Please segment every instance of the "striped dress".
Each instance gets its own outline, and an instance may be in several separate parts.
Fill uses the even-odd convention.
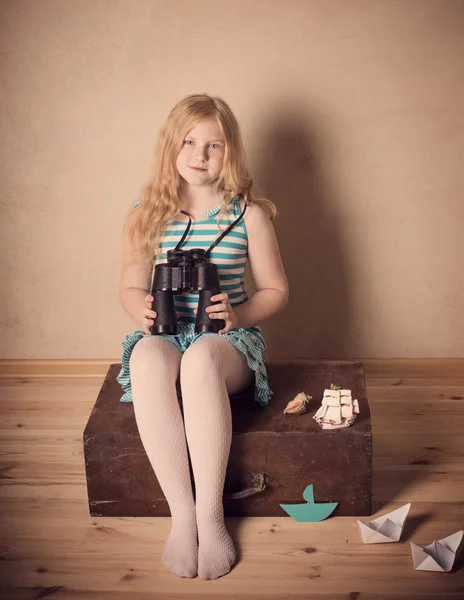
[[[246,227],[243,217],[238,224],[215,246],[210,255],[210,261],[218,266],[221,292],[227,293],[231,306],[236,307],[249,299],[244,286],[244,275],[248,242]],[[246,356],[248,366],[255,372],[255,384],[254,399],[261,405],[266,406],[274,394],[269,388],[265,362],[266,344],[260,327],[256,326],[247,329],[239,328],[220,335]],[[221,234],[241,213],[244,207],[240,205],[239,196],[235,196],[228,203],[225,217],[220,218],[221,229],[218,228],[217,217],[221,207],[220,203],[203,213],[204,220],[192,221],[191,227],[181,249],[202,248],[207,250]],[[158,334],[174,344],[182,353],[196,340],[205,335],[219,335],[211,332],[194,333],[195,317],[194,311],[198,303],[198,293],[189,292],[174,296],[174,302],[177,318],[177,334]],[[119,401],[126,402],[132,401],[129,364],[131,352],[138,341],[148,335],[139,329],[122,342],[123,349],[121,370],[117,379],[125,393]],[[188,223],[188,216],[184,221],[171,221],[166,227],[160,243],[161,257],[157,255],[155,264],[167,262],[167,251],[174,248],[182,236]],[[141,202],[137,200],[135,207]]]

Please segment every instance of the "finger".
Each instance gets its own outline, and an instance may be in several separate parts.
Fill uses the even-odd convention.
[[[215,302],[218,301],[224,301],[228,300],[228,295],[225,293],[221,293],[221,294],[211,297],[210,300]]]
[[[217,313],[210,313],[209,316],[211,318],[216,318],[225,320],[229,319],[230,315],[230,313],[228,312],[221,312]]]
[[[206,308],[206,312],[212,312],[227,311],[228,308],[226,304],[224,303],[218,303],[220,304],[213,305]]]

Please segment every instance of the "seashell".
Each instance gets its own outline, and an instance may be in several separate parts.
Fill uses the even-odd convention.
[[[309,401],[312,397],[308,395],[303,392],[299,392],[294,399],[289,402],[284,410],[284,414],[302,414],[308,411],[308,407]]]

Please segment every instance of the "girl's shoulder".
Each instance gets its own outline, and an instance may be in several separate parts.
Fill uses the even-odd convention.
[[[253,226],[258,226],[262,224],[267,221],[270,221],[269,216],[267,212],[263,207],[253,201],[248,204],[243,218],[247,226],[250,224]],[[242,210],[244,205],[244,200],[241,198],[240,203]]]

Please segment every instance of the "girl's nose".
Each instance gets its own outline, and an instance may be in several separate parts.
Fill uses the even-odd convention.
[[[201,159],[207,159],[207,150],[208,149],[204,148],[197,147],[196,150],[195,154],[195,158],[200,160]]]

